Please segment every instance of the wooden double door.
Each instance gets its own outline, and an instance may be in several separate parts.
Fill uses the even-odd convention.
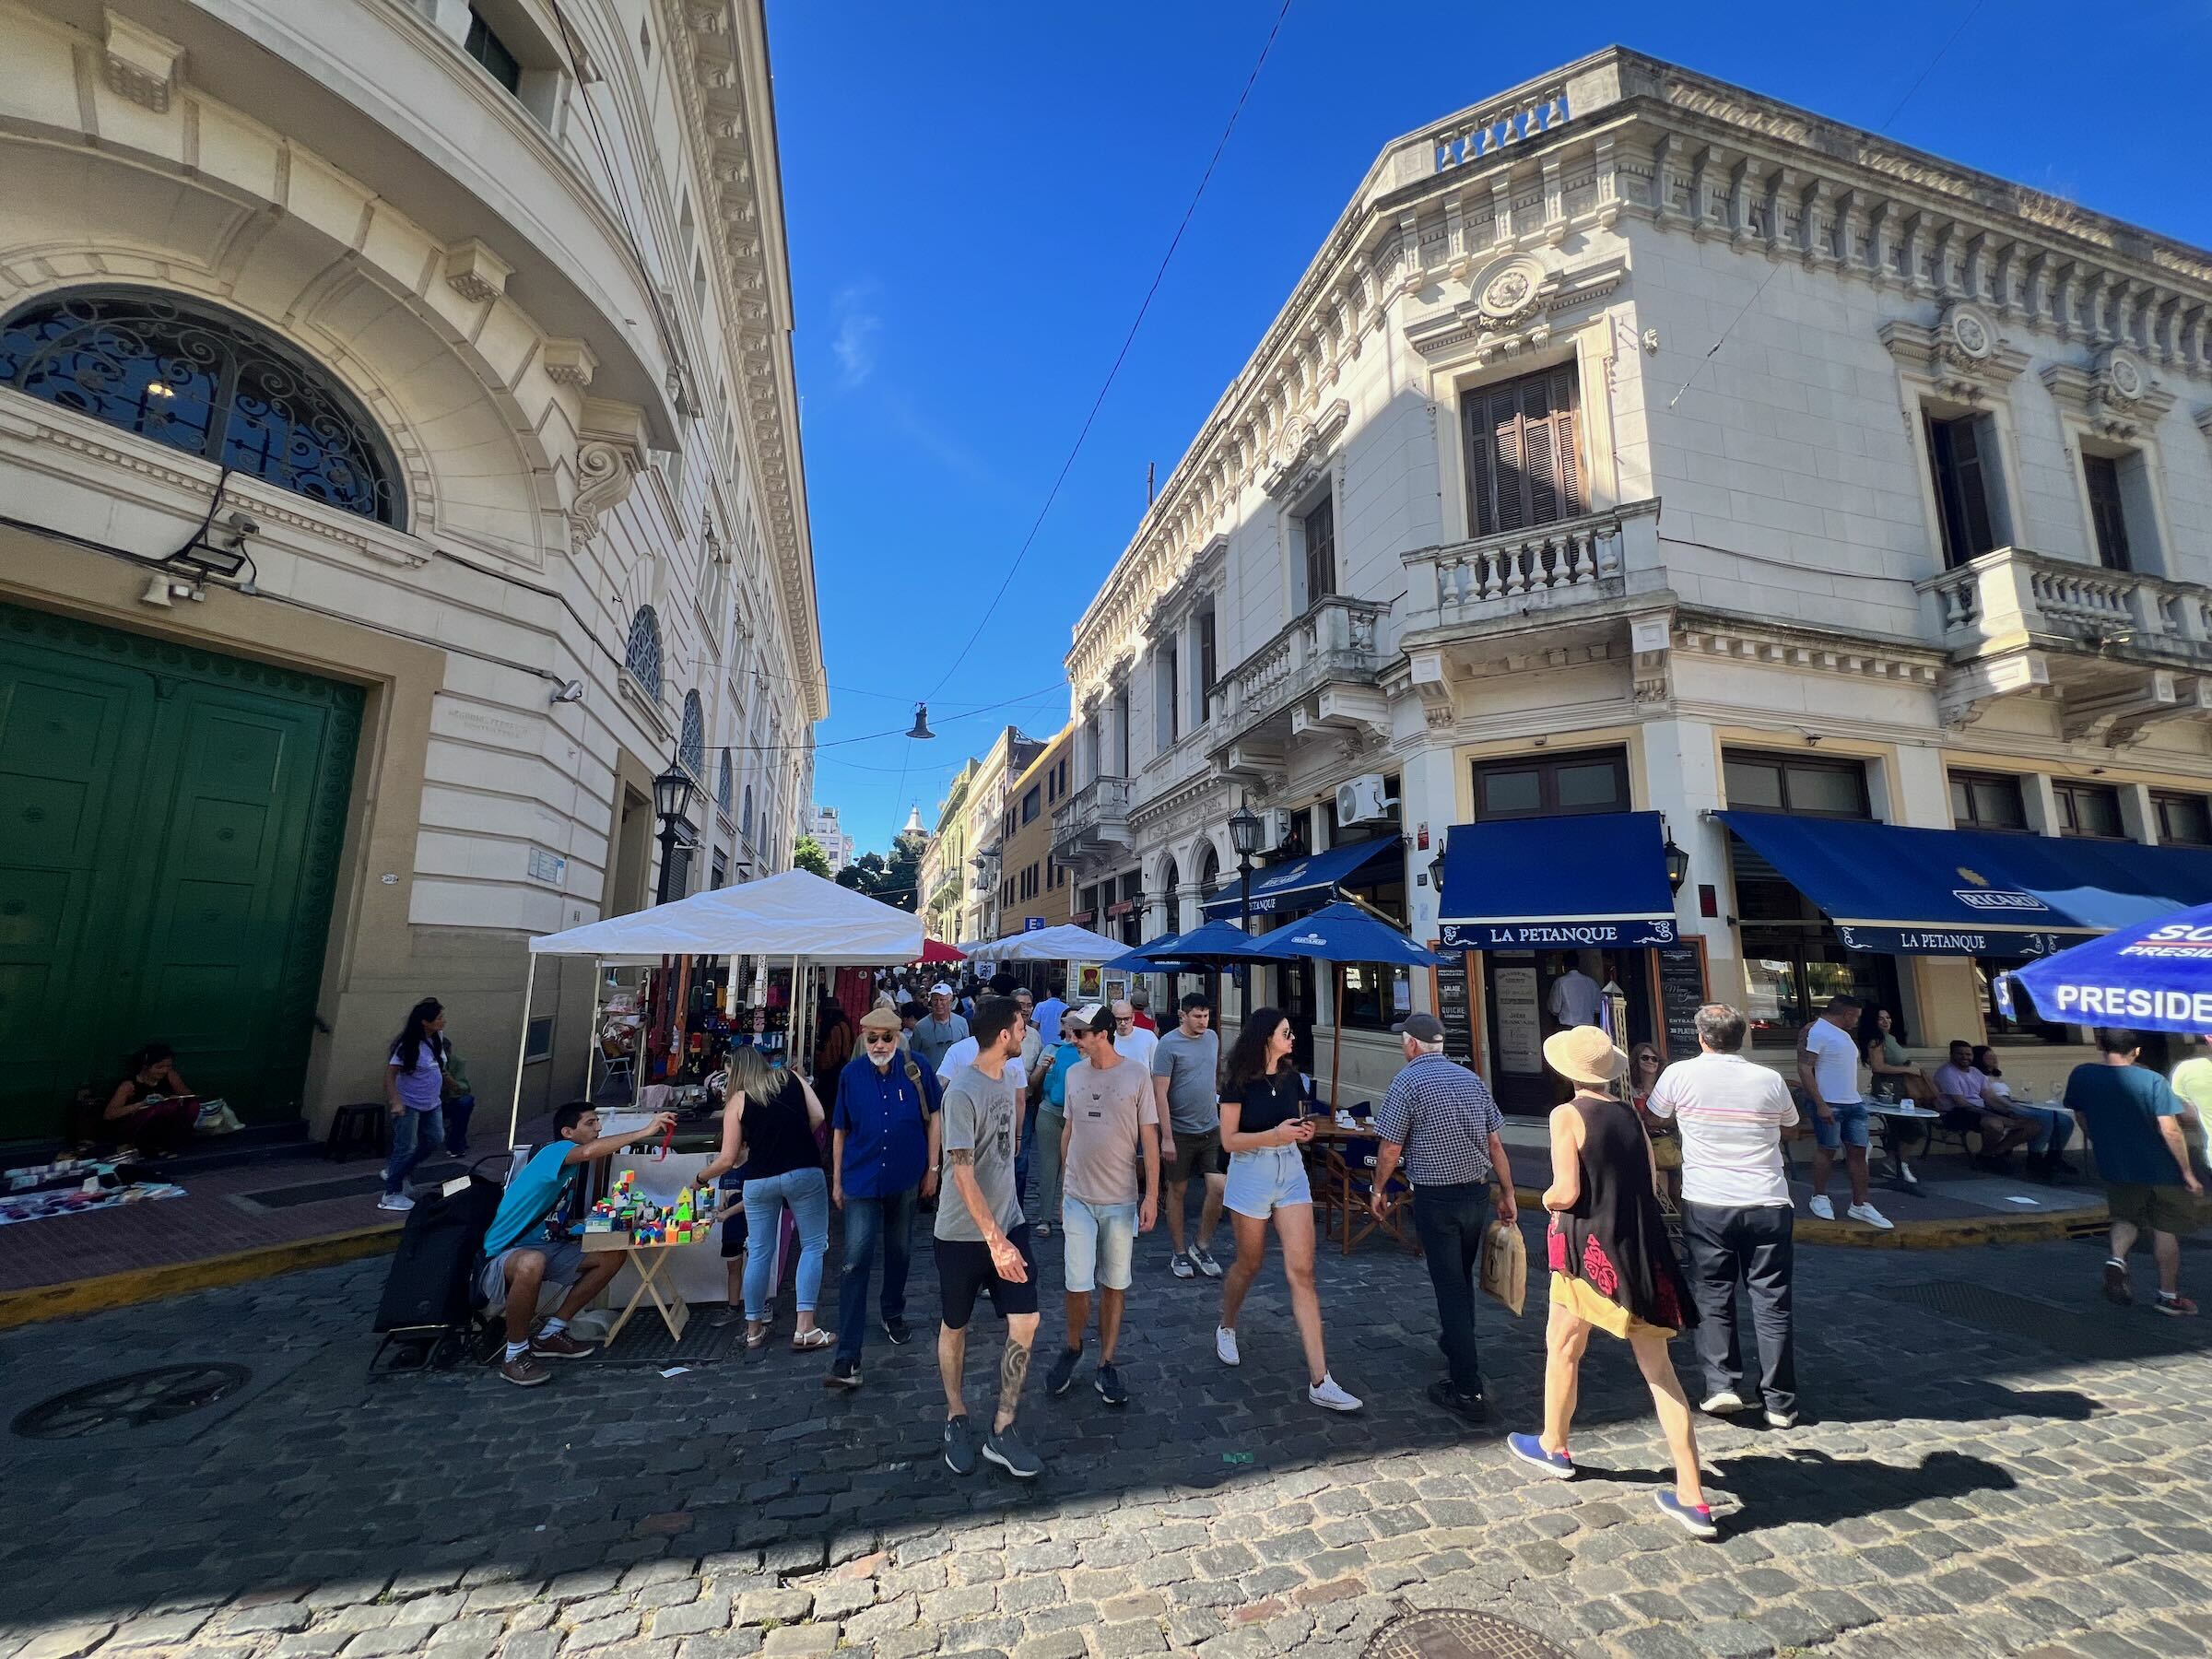
[[[357,687],[13,606],[0,606],[0,1140],[58,1134],[80,1086],[116,1081],[124,1053],[149,1040],[171,1043],[186,1081],[204,1098],[224,1097],[246,1121],[282,1121],[300,1111],[363,704]]]

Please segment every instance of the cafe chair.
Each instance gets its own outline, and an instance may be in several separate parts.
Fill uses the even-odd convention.
[[[603,1061],[603,1068],[600,1088],[602,1093],[618,1078],[622,1083],[626,1093],[635,1094],[634,1060],[631,1050],[610,1039],[603,1038],[600,1044]]]

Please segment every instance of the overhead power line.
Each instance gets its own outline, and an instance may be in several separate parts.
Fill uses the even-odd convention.
[[[1162,257],[1119,349],[1036,516],[993,598],[978,618],[972,634],[947,666],[931,697],[948,681],[978,641],[1039,534],[1088,436],[1099,413],[1124,364],[1229,141],[1290,7],[1291,0],[1283,1],[1196,186]]]

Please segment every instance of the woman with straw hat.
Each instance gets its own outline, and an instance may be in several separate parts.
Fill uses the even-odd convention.
[[[1703,1497],[1690,1406],[1673,1368],[1666,1344],[1698,1316],[1668,1241],[1656,1188],[1653,1151],[1632,1107],[1612,1091],[1629,1062],[1606,1033],[1593,1025],[1556,1032],[1543,1043],[1547,1064],[1576,1087],[1574,1097],[1550,1113],[1553,1179],[1543,1199],[1552,1217],[1547,1243],[1551,1285],[1542,1433],[1509,1435],[1509,1453],[1553,1478],[1571,1478],[1576,1471],[1567,1443],[1577,1398],[1580,1367],[1593,1328],[1627,1340],[1650,1387],[1676,1470],[1675,1488],[1654,1493],[1659,1511],[1697,1536],[1711,1538],[1718,1532]]]

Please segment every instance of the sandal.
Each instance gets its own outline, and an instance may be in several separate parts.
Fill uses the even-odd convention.
[[[769,1327],[764,1324],[756,1330],[748,1328],[744,1339],[746,1349],[750,1350],[757,1350],[764,1347],[769,1340],[770,1333]]]
[[[824,1327],[818,1326],[794,1335],[790,1345],[794,1352],[814,1351],[831,1346],[834,1336]]]

